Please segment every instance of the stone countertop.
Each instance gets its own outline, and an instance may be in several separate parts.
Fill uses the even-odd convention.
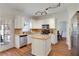
[[[51,36],[51,34],[35,34],[31,35],[31,37],[37,39],[46,40],[50,38]]]

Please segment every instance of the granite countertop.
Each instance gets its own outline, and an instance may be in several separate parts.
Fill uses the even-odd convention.
[[[37,39],[46,40],[50,38],[51,36],[51,34],[35,34],[31,35],[31,37]]]

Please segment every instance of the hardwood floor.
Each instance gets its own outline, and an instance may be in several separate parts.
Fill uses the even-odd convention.
[[[26,45],[28,46],[25,46],[19,49],[13,48],[6,51],[0,53],[0,56],[32,56],[31,53],[31,45]]]
[[[68,50],[68,48],[64,39],[60,40],[56,45],[52,45],[52,50],[49,54],[49,56],[71,56],[72,55],[72,51]]]
[[[55,45],[50,46],[52,47],[52,49],[48,56],[71,56],[71,51],[69,51],[66,44],[64,39],[62,40],[61,40]],[[31,51],[31,45],[28,45],[19,49],[13,48],[3,52],[0,52],[0,56],[32,56]]]

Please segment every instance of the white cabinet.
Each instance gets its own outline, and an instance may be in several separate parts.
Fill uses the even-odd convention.
[[[27,38],[27,44],[33,43],[32,42],[32,40],[31,35],[28,35]]]
[[[51,42],[52,44],[56,44],[58,42],[57,37],[57,35],[52,34],[51,37]]]
[[[15,47],[18,48],[19,48],[27,44],[27,35],[21,36],[16,35],[15,38]]]
[[[15,20],[15,28],[21,28],[21,21],[20,17],[16,17]]]
[[[20,47],[26,45],[27,43],[27,36],[20,36],[19,39],[20,43]]]
[[[23,17],[19,16],[17,17],[15,17],[15,28],[23,28],[24,26],[25,19]]]
[[[51,50],[51,42],[50,38],[45,40],[46,39],[42,39],[32,38],[32,54],[38,56],[47,56]]]

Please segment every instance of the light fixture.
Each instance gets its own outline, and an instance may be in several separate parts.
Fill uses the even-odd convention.
[[[56,8],[60,7],[60,3],[57,4],[57,5],[50,7],[46,8],[45,10],[53,9]]]
[[[53,6],[49,7],[48,7],[43,10],[38,11],[34,14],[37,16],[46,15],[48,10],[50,9],[54,9],[60,7],[61,4],[59,3]]]
[[[45,11],[39,10],[41,11],[38,11],[34,14],[37,15],[46,15],[48,13]]]

